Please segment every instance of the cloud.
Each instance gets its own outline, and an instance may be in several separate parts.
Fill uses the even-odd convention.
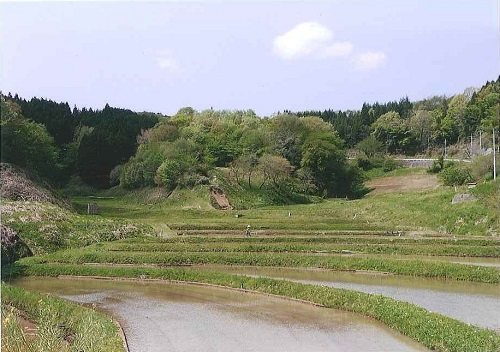
[[[356,55],[353,60],[354,64],[357,69],[366,71],[376,69],[384,65],[387,61],[387,57],[385,53],[379,51],[375,52],[373,51],[369,51]]]
[[[367,71],[376,69],[381,67],[386,63],[387,59],[386,54],[380,51],[370,51],[353,54],[354,50],[354,45],[349,41],[335,41],[333,32],[327,27],[315,22],[304,22],[297,25],[288,31],[276,37],[273,44],[273,53],[284,60],[294,60],[307,57],[312,57],[320,59],[339,57],[346,57],[355,68],[361,71]]]
[[[157,65],[160,69],[172,72],[176,72],[179,71],[179,66],[176,60],[170,52],[170,51],[166,50],[162,50],[154,58]]]
[[[351,44],[350,49],[346,43],[335,43],[333,40],[333,32],[328,28],[320,24],[313,22],[304,22],[297,25],[287,32],[275,38],[273,49],[276,55],[286,60],[290,60],[308,56],[324,57],[327,56],[341,56],[353,49]]]

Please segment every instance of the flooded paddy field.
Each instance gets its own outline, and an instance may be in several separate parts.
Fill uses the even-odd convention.
[[[395,299],[412,303],[437,313],[474,325],[500,332],[500,287],[495,284],[478,283],[416,277],[412,277],[371,273],[359,273],[317,270],[281,268],[241,267],[224,266],[226,267],[212,267],[213,270],[243,275],[249,275],[257,277],[269,277],[290,280],[298,282],[313,284],[359,291],[367,293],[384,295]]]
[[[424,347],[412,340],[397,333],[373,319],[356,314],[269,296],[217,288],[174,284],[161,284],[134,282],[93,281],[89,280],[80,281],[30,277],[15,281],[15,285],[34,291],[51,293],[107,312],[120,322],[126,334],[130,351],[278,351],[425,351]]]

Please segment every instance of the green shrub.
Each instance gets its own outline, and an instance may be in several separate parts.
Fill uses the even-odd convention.
[[[493,159],[491,155],[482,155],[484,156],[479,156],[474,159],[471,165],[471,174],[475,180],[487,179],[493,175]]]
[[[435,174],[438,173],[442,171],[444,167],[444,158],[441,154],[437,159],[433,161],[433,163],[429,168],[427,171],[429,172],[427,173],[431,173]]]
[[[356,165],[360,168],[365,171],[369,170],[373,168],[373,165],[371,161],[368,157],[364,156],[359,156],[356,160]]]
[[[172,189],[176,186],[179,177],[181,173],[181,167],[180,163],[176,160],[165,160],[159,167],[156,173],[155,179],[155,183],[168,189]]]
[[[394,159],[388,158],[386,159],[385,160],[383,166],[383,171],[385,172],[389,172],[397,169],[401,167],[400,163]]]
[[[473,180],[473,178],[468,168],[462,167],[455,165],[450,165],[452,166],[445,167],[440,174],[440,178],[444,185],[451,186],[455,186],[462,185]]]

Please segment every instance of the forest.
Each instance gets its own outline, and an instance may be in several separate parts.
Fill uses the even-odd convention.
[[[468,88],[462,93],[450,97],[436,96],[413,102],[406,97],[389,103],[364,103],[360,110],[315,110],[294,112],[287,110],[265,117],[257,116],[253,110],[208,110],[197,111],[189,107],[181,108],[174,116],[166,116],[158,113],[140,112],[106,106],[101,110],[70,108],[69,103],[60,103],[42,98],[24,99],[11,93],[1,96],[1,160],[34,172],[61,188],[75,178],[86,184],[100,188],[121,187],[127,189],[159,186],[171,190],[177,187],[191,187],[199,183],[207,182],[215,169],[224,168],[233,180],[247,189],[266,189],[287,194],[358,198],[366,194],[362,171],[377,166],[394,167],[389,155],[438,157],[444,153],[443,145],[448,145],[448,156],[454,153],[460,158],[467,158],[484,153],[492,141],[492,130],[500,127],[500,77],[495,81],[488,82],[480,88]],[[473,148],[472,140],[477,140],[481,134],[481,148]]]

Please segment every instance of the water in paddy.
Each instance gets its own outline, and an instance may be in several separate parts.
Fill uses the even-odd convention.
[[[114,316],[123,326],[131,352],[180,351],[326,351],[420,351],[427,350],[415,342],[390,330],[384,325],[372,319],[348,312],[324,308],[267,296],[213,288],[183,285],[130,282],[103,282],[66,280],[47,278],[24,278],[13,283],[17,286],[36,291],[52,293],[80,303],[92,304]]]
[[[500,332],[500,285],[409,277],[393,275],[364,274],[319,270],[247,267],[217,267],[212,270],[222,271],[237,274],[288,279],[299,282],[348,289],[387,296],[395,299],[412,303],[438,313],[481,327],[495,330]]]

